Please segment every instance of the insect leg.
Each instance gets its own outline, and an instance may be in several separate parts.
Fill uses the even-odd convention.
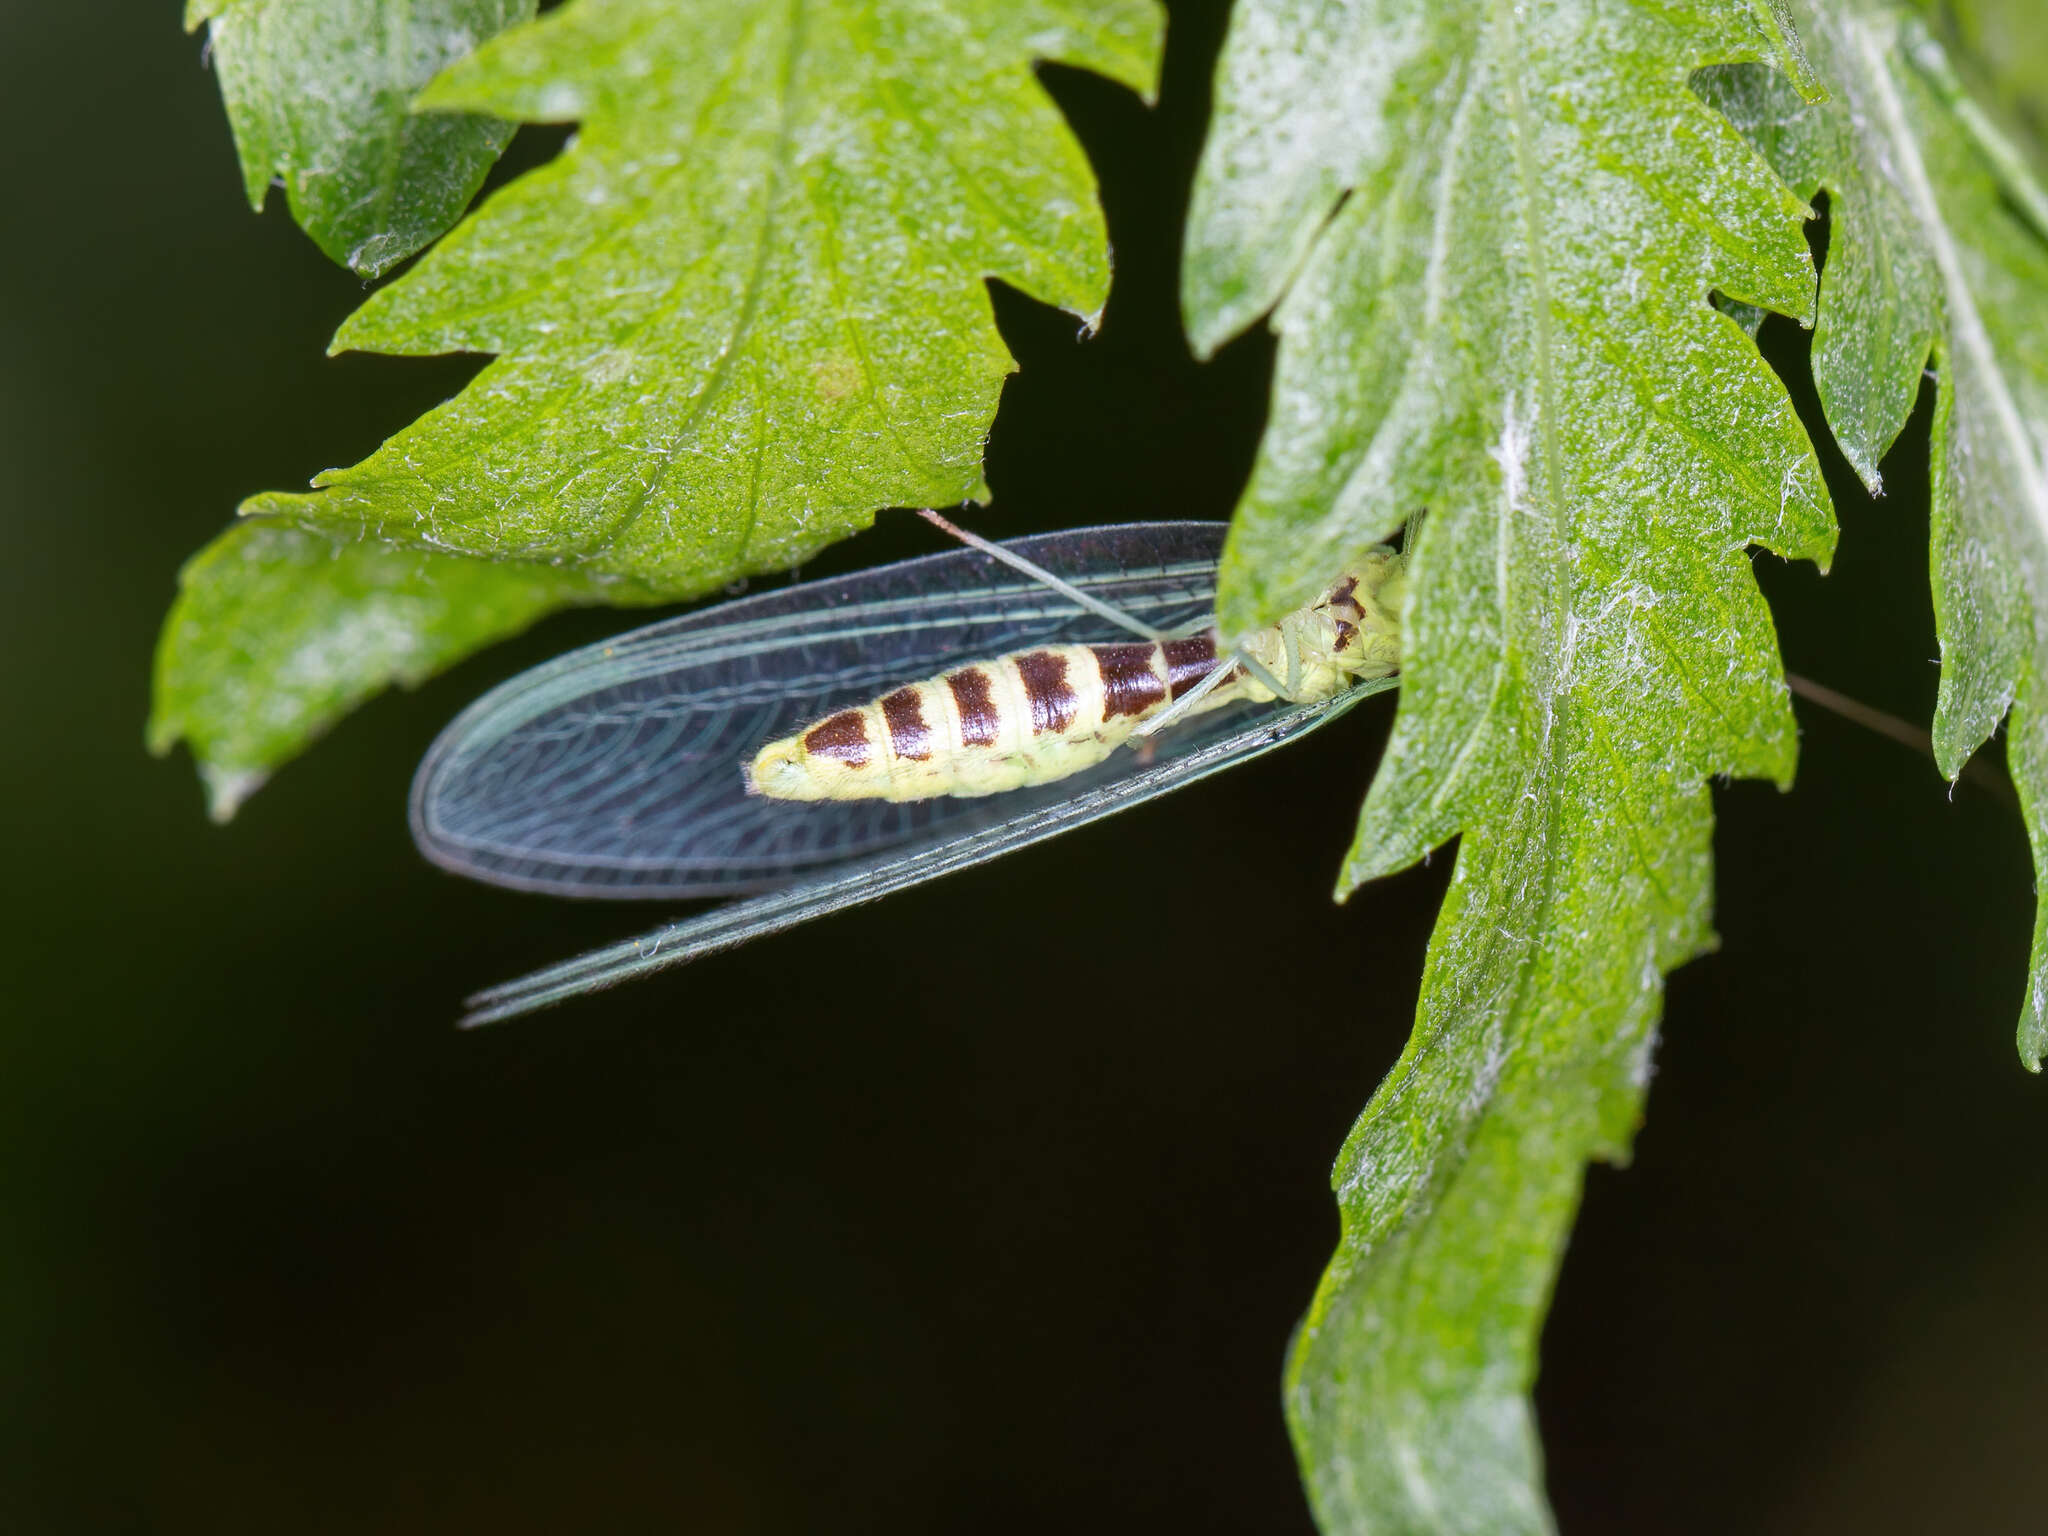
[[[1229,678],[1242,658],[1242,653],[1234,653],[1222,660],[1196,684],[1160,714],[1138,725],[1131,735],[1140,740],[1150,737],[1187,714],[1209,693]]]
[[[1167,637],[1164,633],[1077,587],[1015,552],[957,526],[932,509],[918,509],[917,515],[961,542],[1008,565],[1085,609],[1149,641],[1157,642]]]
[[[1205,696],[1226,681],[1240,667],[1269,689],[1276,699],[1293,701],[1287,689],[1264,665],[1240,647],[1224,658],[1192,688],[1161,713],[1137,726],[1132,734],[1135,739],[1142,740],[1173,724],[1195,707]]]
[[[1244,667],[1252,676],[1271,691],[1279,699],[1294,701],[1297,689],[1292,682],[1284,686],[1265,666],[1247,652],[1241,649],[1233,653],[1233,660]],[[1290,679],[1297,676],[1291,659],[1290,670]],[[1293,659],[1298,661],[1298,651]]]

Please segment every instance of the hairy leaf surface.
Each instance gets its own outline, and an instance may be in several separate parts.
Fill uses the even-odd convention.
[[[1805,33],[1835,94],[1825,103],[1804,103],[1767,71],[1743,68],[1720,72],[1706,86],[1802,195],[1829,194],[1831,230],[1813,358],[1814,377],[1830,424],[1867,485],[1878,489],[1877,461],[1904,425],[1927,367],[1937,380],[1931,487],[1934,597],[1942,651],[1941,687],[1933,733],[1939,762],[1952,778],[2011,710],[2007,749],[2033,844],[2038,886],[2048,890],[2048,389],[2048,201],[2016,153],[1960,91],[1940,50],[1915,18],[1868,0],[1802,7]],[[2048,907],[2037,913],[2031,974],[2018,1032],[2021,1058],[2036,1071],[2048,1046]]]
[[[1269,428],[1225,558],[1221,616],[1236,631],[1273,618],[1415,514],[1400,713],[1343,873],[1343,891],[1461,837],[1454,879],[1430,949],[1413,1039],[1344,1146],[1335,1174],[1344,1234],[1291,1354],[1286,1401],[1314,1506],[1327,1531],[1534,1533],[1551,1527],[1528,1402],[1536,1336],[1588,1157],[1625,1157],[1647,1078],[1664,972],[1710,946],[1710,776],[1733,773],[1789,781],[1796,743],[1769,616],[1748,568],[1749,546],[1825,561],[1834,529],[1810,443],[1742,326],[1709,297],[1806,316],[1814,293],[1800,202],[1688,81],[1701,66],[1744,59],[1801,65],[1771,7],[1686,0],[1652,8],[1609,0],[1512,7],[1471,0],[1244,0],[1233,18],[1189,233],[1183,300],[1197,344],[1211,349],[1271,306],[1281,345]]]
[[[393,682],[413,686],[473,650],[512,635],[553,608],[605,598],[597,583],[579,573],[542,566],[488,563],[370,542],[347,543],[263,519],[234,525],[187,564],[158,648],[149,744],[159,755],[185,739],[199,764],[215,819],[226,820],[275,768],[362,701]]]
[[[686,599],[746,574],[784,569],[898,504],[942,505],[982,495],[981,450],[1011,360],[995,329],[984,280],[993,275],[1086,318],[1099,313],[1109,282],[1107,239],[1087,162],[1031,68],[1041,58],[1085,65],[1149,92],[1157,69],[1161,15],[1151,0],[890,0],[734,5],[725,0],[581,0],[487,44],[424,92],[422,108],[582,125],[563,156],[503,190],[345,324],[335,346],[414,354],[466,351],[497,355],[463,393],[403,430],[361,465],[320,475],[313,494],[257,496],[243,507],[345,544],[401,544],[445,558],[377,566],[409,571],[408,592],[445,576],[496,615],[554,602]],[[297,750],[288,721],[310,728],[390,677],[389,658],[372,648],[355,678],[334,678],[319,711],[274,710],[258,756],[265,767]],[[443,666],[504,632],[497,620],[471,624],[455,600],[418,615],[417,652]],[[262,654],[208,657],[196,628],[177,643],[190,689],[235,677],[247,708],[264,708]],[[335,567],[342,588],[311,603],[341,633],[365,623],[344,599],[376,605],[374,589]],[[310,575],[289,559],[277,565],[278,592],[235,601],[289,613]],[[166,716],[226,719],[230,702],[189,696]],[[501,578],[462,569],[456,556],[511,563]],[[190,732],[203,757],[220,734]]]
[[[492,199],[405,277],[376,295],[343,327],[335,346],[401,353],[498,353],[464,394],[407,428],[361,465],[320,476],[313,495],[258,497],[248,508],[451,553],[564,561],[687,596],[747,573],[785,568],[898,504],[944,504],[983,494],[980,451],[1010,359],[995,329],[983,279],[993,275],[1084,316],[1100,309],[1108,279],[1105,234],[1080,148],[1030,72],[1034,58],[1060,57],[1150,88],[1159,20],[1146,0],[990,0],[964,9],[927,0],[736,6],[722,0],[584,0],[489,45],[429,88],[421,105],[583,124],[571,150]]]
[[[273,177],[282,181],[293,217],[328,255],[367,277],[378,276],[443,233],[462,213],[513,131],[507,121],[479,115],[410,115],[411,98],[442,69],[509,25],[534,15],[535,0],[189,0],[187,29],[208,25],[210,50],[235,138],[250,203],[260,210]]]

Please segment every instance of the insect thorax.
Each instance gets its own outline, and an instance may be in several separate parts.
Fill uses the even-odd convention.
[[[1336,696],[1358,682],[1398,671],[1401,657],[1399,610],[1405,578],[1405,557],[1389,549],[1370,551],[1354,572],[1345,575],[1316,600],[1247,639],[1242,648],[1283,686],[1282,694],[1292,702],[1311,702]],[[1255,675],[1240,678],[1234,695],[1264,701],[1275,696]]]

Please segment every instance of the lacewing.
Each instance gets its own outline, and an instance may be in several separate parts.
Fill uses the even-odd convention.
[[[1211,613],[1224,524],[1168,522],[1085,529],[1010,541],[1002,548],[1065,579],[1061,593],[973,547],[731,601],[567,654],[497,687],[454,720],[427,754],[412,786],[411,827],[421,852],[446,869],[495,884],[568,896],[657,899],[744,897],[475,995],[465,1025],[499,1020],[723,949],[963,868],[1137,804],[1253,757],[1332,720],[1397,680],[1377,676],[1314,703],[1231,701],[1054,781],[961,799],[788,801],[750,793],[745,771],[764,745],[914,682],[1012,653],[1129,641],[1103,605],[1161,634],[1196,633]]]

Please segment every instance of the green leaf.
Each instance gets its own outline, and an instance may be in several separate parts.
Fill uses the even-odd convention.
[[[1400,708],[1339,893],[1460,837],[1455,877],[1431,944],[1412,1042],[1353,1130],[1335,1170],[1343,1237],[1291,1353],[1286,1402],[1311,1498],[1326,1532],[1547,1532],[1529,1390],[1537,1335],[1588,1157],[1625,1158],[1641,1106],[1666,970],[1710,947],[1710,777],[1730,773],[1789,781],[1796,741],[1768,612],[1749,571],[1749,546],[1825,561],[1834,529],[1810,443],[1744,329],[1709,296],[1805,317],[1814,297],[1801,203],[1688,81],[1702,66],[1767,58],[1804,73],[1775,8],[1690,0],[1649,7],[1608,0],[1513,6],[1470,0],[1245,0],[1234,15],[1191,215],[1183,293],[1191,334],[1209,350],[1273,305],[1280,354],[1267,434],[1227,549],[1219,611],[1235,632],[1278,615],[1416,513]]]
[[[348,711],[393,681],[412,687],[468,652],[518,632],[543,614],[568,603],[604,600],[609,595],[588,577],[547,567],[474,561],[372,543],[338,544],[327,537],[265,521],[248,521],[232,527],[187,563],[158,647],[149,746],[160,755],[182,738],[194,750],[215,819],[225,821],[271,772]]]
[[[1997,113],[2025,141],[2037,173],[2048,159],[2048,26],[2044,26],[2040,0],[1920,0],[1919,8],[1929,14],[1937,36],[1956,53],[1957,61],[1976,98]]]
[[[439,236],[460,216],[511,135],[511,124],[475,115],[411,116],[408,109],[414,94],[445,66],[467,54],[481,41],[534,14],[535,0],[188,0],[187,30],[210,24],[209,47],[233,130],[250,203],[260,211],[273,176],[282,180],[293,217],[331,258],[370,278],[380,275]]]
[[[335,345],[413,354],[465,351],[499,354],[463,393],[402,431],[362,465],[321,475],[311,495],[259,495],[242,508],[363,551],[333,568],[336,591],[316,594],[318,571],[288,557],[241,572],[237,611],[291,614],[302,600],[321,611],[320,633],[382,632],[376,571],[396,571],[412,617],[406,676],[454,661],[557,603],[686,599],[748,574],[786,569],[895,504],[946,504],[982,494],[980,453],[1011,360],[995,330],[984,279],[993,275],[1090,319],[1101,310],[1109,278],[1106,235],[1086,159],[1031,71],[1035,59],[1062,58],[1150,91],[1160,53],[1160,14],[1150,0],[737,5],[721,0],[583,0],[489,44],[433,85],[422,106],[583,123],[564,155],[500,193],[347,323]],[[179,693],[158,708],[163,731],[186,730],[214,774],[260,775],[303,745],[307,735],[395,674],[388,655],[369,646],[352,672],[337,649],[324,687],[264,695],[276,667],[243,665],[245,642],[231,629],[210,635],[188,593],[164,642]],[[386,543],[436,555],[415,564],[366,552]],[[518,562],[500,577],[455,557]],[[208,581],[219,546],[195,569]]]
[[[1801,104],[1761,71],[1732,71],[1713,88],[1795,189],[1829,194],[1831,232],[1812,369],[1830,425],[1873,488],[1877,459],[1901,428],[1929,365],[1937,379],[1932,475],[1934,601],[1942,649],[1941,689],[1933,731],[1938,761],[1952,778],[2010,710],[2008,752],[2033,845],[2038,888],[2048,884],[2048,498],[2048,201],[2014,152],[1959,90],[1939,49],[1918,22],[1883,4],[1846,0],[1810,10],[1805,28],[1837,93],[1827,104]],[[2031,972],[2018,1033],[2020,1055],[2036,1071],[2048,1046],[2048,907],[2037,915]]]
[[[924,2],[734,5],[725,0],[584,0],[489,45],[434,84],[421,104],[583,124],[571,150],[491,200],[404,278],[374,296],[341,330],[336,348],[498,354],[465,393],[403,431],[361,465],[319,476],[315,494],[259,496],[247,506],[307,524],[487,557],[560,560],[689,596],[749,573],[785,568],[870,523],[878,508],[982,497],[981,449],[1011,359],[996,332],[983,279],[993,276],[1089,318],[1101,308],[1108,281],[1105,234],[1084,155],[1030,71],[1034,58],[1063,58],[1149,90],[1159,47],[1158,11],[1145,0],[993,0],[951,9]]]

